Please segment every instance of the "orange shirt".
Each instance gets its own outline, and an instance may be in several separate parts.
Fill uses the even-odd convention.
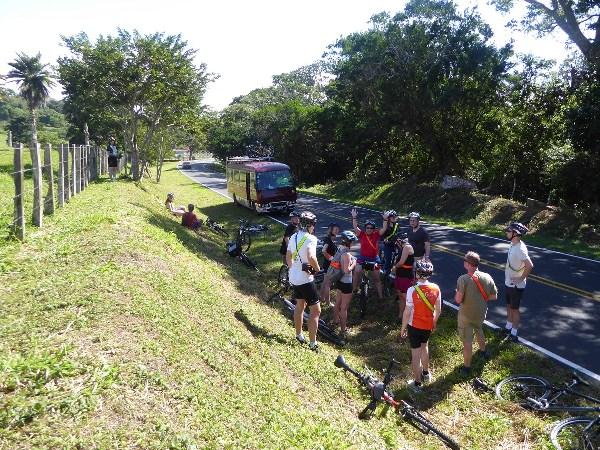
[[[410,308],[410,315],[408,325],[418,329],[429,330],[433,330],[433,318],[434,312],[422,301],[414,286],[409,288],[407,292],[406,303],[407,308]],[[417,284],[433,308],[437,302],[441,302],[441,292],[439,287],[437,284],[428,282],[425,283],[419,282]]]

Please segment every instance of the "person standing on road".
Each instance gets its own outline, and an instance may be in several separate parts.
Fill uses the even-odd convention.
[[[505,326],[505,332],[510,334],[510,339],[515,342],[518,342],[518,329],[520,322],[520,305],[526,285],[526,280],[533,268],[533,264],[528,254],[527,247],[521,238],[528,232],[528,228],[522,224],[517,222],[511,222],[505,229],[507,238],[510,242],[505,269],[505,280],[507,311],[507,322]]]
[[[462,275],[458,278],[455,296],[455,302],[460,305],[458,315],[458,332],[463,345],[463,354],[464,364],[460,370],[462,375],[466,376],[470,374],[471,366],[473,340],[474,334],[477,339],[480,352],[485,359],[489,358],[489,354],[486,349],[486,343],[483,329],[483,325],[487,312],[487,301],[496,300],[498,291],[492,277],[488,274],[478,270],[480,259],[479,254],[469,250],[464,257],[463,266],[467,273]]]
[[[283,264],[287,264],[286,261],[286,254],[289,241],[290,237],[297,231],[300,220],[300,213],[293,211],[289,214],[290,220],[288,224],[285,229],[280,248],[280,253],[282,257]]]
[[[296,303],[294,314],[294,321],[296,333],[296,339],[301,343],[306,342],[303,332],[303,314],[307,304],[309,307],[308,329],[310,342],[309,346],[312,351],[319,351],[316,339],[319,318],[321,310],[319,300],[319,296],[314,281],[314,274],[320,270],[316,254],[317,239],[314,235],[317,220],[315,215],[308,211],[303,211],[300,216],[299,230],[290,237],[286,254],[286,261],[289,268],[289,282],[293,289],[293,293]]]
[[[416,261],[423,259],[430,260],[430,255],[431,249],[429,236],[427,232],[420,224],[420,214],[417,212],[412,212],[408,215],[409,225],[407,232],[408,240],[414,250],[414,257]]]
[[[360,282],[364,263],[374,263],[373,278],[379,299],[383,299],[383,292],[380,274],[380,269],[379,246],[378,242],[382,233],[385,233],[388,223],[385,216],[381,230],[376,229],[374,221],[368,220],[365,221],[365,231],[361,230],[358,226],[358,213],[355,207],[351,211],[353,228],[360,242],[360,255],[357,260],[357,263],[353,277],[353,291],[356,291]]]
[[[441,292],[438,285],[427,280],[433,273],[433,266],[431,262],[422,260],[415,263],[417,282],[415,286],[409,288],[407,294],[406,307],[404,311],[400,335],[402,339],[408,337],[411,349],[411,365],[414,378],[408,382],[409,389],[420,393],[423,382],[428,382],[432,379],[429,369],[429,356],[428,343],[430,335],[434,331],[441,312]]]

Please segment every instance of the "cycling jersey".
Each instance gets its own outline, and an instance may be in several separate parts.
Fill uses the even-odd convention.
[[[365,231],[361,230],[358,237],[360,244],[360,255],[367,258],[376,258],[379,253],[378,243],[380,236],[379,230],[375,228],[369,237]]]
[[[410,315],[408,325],[418,329],[427,330],[433,330],[433,317],[434,313],[424,301],[420,297],[414,286],[408,289],[406,300],[406,307],[410,309]],[[436,302],[441,302],[441,292],[439,286],[434,283],[419,281],[417,284],[433,308],[435,308]]]

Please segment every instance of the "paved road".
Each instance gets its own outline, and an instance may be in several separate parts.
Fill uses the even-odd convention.
[[[535,270],[528,281],[522,306],[522,321],[519,334],[523,342],[575,368],[600,381],[600,329],[597,325],[600,318],[600,261],[588,259],[536,247],[528,246]],[[480,254],[483,262],[481,269],[491,274],[500,290],[499,300],[490,304],[488,319],[491,326],[504,326],[506,315],[504,296],[504,267],[508,246],[506,241],[424,222],[433,244],[432,261],[437,269],[433,280],[441,286],[444,300],[452,300],[457,277],[464,273],[462,257],[468,250],[475,250]],[[301,194],[298,201],[299,208],[312,210],[319,218],[318,236],[325,235],[327,224],[333,221],[338,222],[344,230],[351,228],[350,205]],[[190,178],[228,197],[224,174],[216,173],[209,162],[193,162],[191,169],[183,171]],[[360,222],[368,218],[381,222],[380,212],[364,208],[358,208]],[[274,220],[283,221],[288,219],[275,215]]]

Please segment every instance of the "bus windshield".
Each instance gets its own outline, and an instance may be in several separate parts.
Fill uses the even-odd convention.
[[[276,170],[278,171],[260,172],[256,172],[256,187],[258,190],[273,189],[290,187],[294,187],[293,179],[289,171],[290,170]]]

